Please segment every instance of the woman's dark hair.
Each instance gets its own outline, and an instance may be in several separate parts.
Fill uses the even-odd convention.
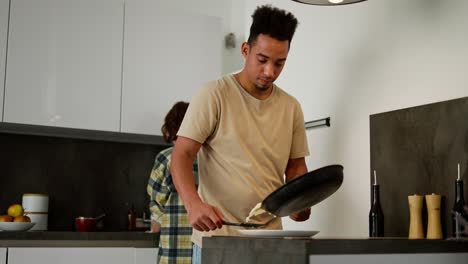
[[[252,24],[250,28],[250,34],[248,40],[248,45],[253,45],[257,39],[260,34],[264,34],[281,41],[288,40],[290,45],[298,23],[298,21],[295,16],[291,13],[284,10],[279,9],[270,5],[265,5],[257,7],[252,16],[253,20]]]
[[[167,114],[165,118],[164,123],[161,128],[161,131],[163,135],[164,140],[169,143],[176,140],[178,131],[182,122],[188,107],[189,103],[181,101],[174,104],[173,106]]]

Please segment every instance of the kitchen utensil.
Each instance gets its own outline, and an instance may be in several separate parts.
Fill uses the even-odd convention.
[[[31,222],[37,223],[30,230],[39,230],[44,231],[48,229],[48,213],[49,197],[47,194],[35,193],[24,193],[22,196],[22,205],[24,209],[24,214],[30,216]]]
[[[31,228],[31,231],[34,230],[44,231],[48,229],[48,213],[46,212],[44,213],[40,212],[25,212],[24,214],[28,216],[31,220],[31,222],[37,223]]]
[[[276,217],[287,216],[291,214],[308,208],[322,201],[333,193],[341,186],[343,179],[343,166],[339,165],[330,165],[307,173],[287,183],[271,193],[263,200],[258,208],[256,207],[252,210],[265,211],[274,217],[266,223],[262,224],[252,224],[245,222],[239,223],[225,222],[226,225],[233,225],[247,227],[261,227],[266,225]]]
[[[22,205],[24,209],[25,212],[37,212],[46,213],[48,212],[49,198],[47,194],[31,193],[24,193],[22,197]]]
[[[77,231],[82,232],[87,232],[94,231],[96,228],[97,223],[103,218],[105,217],[105,214],[103,214],[99,216],[94,218],[92,217],[79,217],[75,218],[75,227]]]
[[[307,173],[287,183],[276,190],[266,197],[263,201],[261,207],[271,214],[278,216],[287,216],[291,214],[308,208],[322,201],[334,193],[341,185],[343,181],[343,166],[339,165],[330,165]]]
[[[408,196],[408,199],[410,214],[409,239],[424,239],[424,235],[422,217],[422,209],[424,196],[414,194],[416,195],[412,195]]]
[[[275,219],[277,217],[274,217],[265,223],[251,223],[243,222],[239,223],[229,222],[223,221],[223,225],[235,226],[244,227],[253,228],[257,228],[262,227],[267,225]]]
[[[428,215],[428,221],[427,234],[426,238],[429,239],[442,239],[441,221],[440,216],[441,196],[433,193],[433,194],[425,196],[426,200]]]

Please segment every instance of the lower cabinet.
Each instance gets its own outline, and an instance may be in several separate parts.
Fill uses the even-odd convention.
[[[158,248],[135,248],[135,264],[157,264],[157,262]]]
[[[60,264],[64,263],[71,264],[100,264],[104,263],[121,264],[152,264],[156,263],[157,249],[155,248],[100,248],[57,248],[8,248],[8,264],[22,264],[26,263],[43,264]],[[3,260],[0,264],[6,262]]]
[[[6,262],[7,254],[7,249],[5,248],[0,248],[0,264],[4,264],[8,263]]]

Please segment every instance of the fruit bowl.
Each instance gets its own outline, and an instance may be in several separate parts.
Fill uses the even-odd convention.
[[[28,222],[0,222],[0,231],[24,231],[28,230],[34,226],[35,224],[36,223]]]

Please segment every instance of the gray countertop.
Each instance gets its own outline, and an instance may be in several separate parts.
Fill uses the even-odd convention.
[[[0,133],[31,135],[67,138],[81,139],[105,141],[129,143],[146,144],[164,146],[168,147],[171,145],[164,141],[162,136],[139,134],[116,132],[82,129],[66,128],[58,127],[23,124],[3,122],[0,122]]]
[[[349,239],[331,238],[327,239],[303,238],[228,237],[215,236],[203,238],[203,248],[202,253],[203,263],[308,263],[307,260],[311,255],[337,255],[370,254],[395,254],[446,253],[468,253],[468,239],[460,240],[409,240],[405,238],[379,238],[371,239],[367,238],[357,239]]]
[[[142,232],[60,232],[42,231],[20,232],[4,232],[0,232],[0,247],[129,247],[150,248],[157,247],[159,242],[159,233],[154,234]]]

